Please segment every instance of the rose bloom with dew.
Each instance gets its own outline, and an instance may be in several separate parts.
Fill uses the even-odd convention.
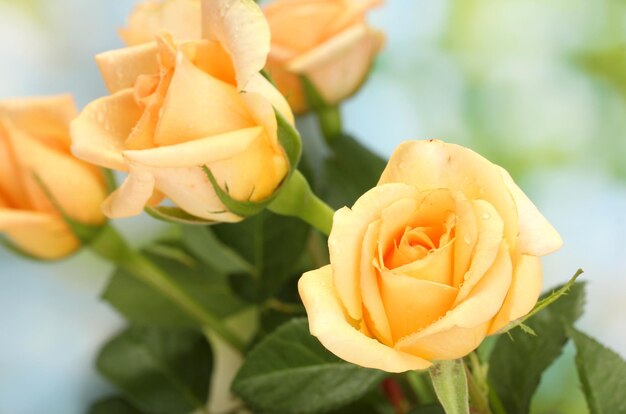
[[[540,257],[559,249],[562,243],[560,236],[514,182],[506,171],[467,148],[434,140],[405,142],[395,150],[376,187],[366,193],[350,208],[343,208],[336,212],[329,240],[330,265],[304,274],[299,282],[299,291],[307,311],[311,331],[327,349],[343,359],[362,366],[395,372],[428,368],[432,361],[461,358],[477,348],[487,335],[494,334],[532,309],[540,294],[542,278]]]
[[[291,168],[284,150],[278,140],[277,111],[288,123],[293,124],[293,115],[283,96],[259,73],[263,67],[270,47],[269,29],[260,9],[253,1],[211,0],[202,3],[202,20],[205,31],[203,40],[174,39],[168,32],[157,34],[155,41],[104,53],[96,58],[111,95],[96,100],[89,104],[72,124],[73,153],[78,157],[95,164],[129,173],[127,179],[104,203],[104,213],[110,217],[127,217],[141,213],[146,206],[157,206],[165,197],[192,217],[217,222],[234,222],[242,219],[224,206],[203,169],[208,168],[221,188],[237,201],[257,201],[269,198],[284,180]]]

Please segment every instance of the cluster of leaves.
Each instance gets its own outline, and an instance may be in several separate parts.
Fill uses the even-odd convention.
[[[281,414],[316,413],[367,413],[390,414],[401,412],[413,414],[444,413],[468,413],[467,394],[473,412],[527,413],[544,371],[558,358],[569,339],[577,348],[577,368],[592,413],[626,413],[626,404],[618,391],[626,388],[626,362],[572,326],[584,310],[584,283],[572,283],[540,303],[543,309],[493,341],[488,341],[468,360],[438,366],[438,370],[450,370],[441,378],[415,373],[393,376],[380,371],[358,367],[339,359],[327,351],[309,333],[304,311],[297,294],[297,280],[303,272],[326,264],[328,260],[324,237],[301,221],[264,211],[239,223],[210,226],[182,226],[179,234],[155,242],[144,249],[143,254],[168,277],[158,285],[150,284],[124,266],[116,270],[101,296],[128,320],[129,326],[103,346],[96,365],[101,374],[117,387],[120,393],[96,402],[91,409],[91,414],[180,414],[206,411],[214,364],[214,355],[202,315],[208,315],[225,323],[243,312],[254,309],[257,321],[249,329],[244,348],[245,360],[231,385],[232,391],[250,412]],[[357,197],[375,184],[385,162],[349,136],[339,135],[326,147],[308,148],[300,168],[321,196],[334,207],[352,204]],[[463,380],[450,383],[444,377],[455,376]]]

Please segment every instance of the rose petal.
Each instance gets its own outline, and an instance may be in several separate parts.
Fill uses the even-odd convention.
[[[68,229],[62,219],[48,214],[28,211],[6,209],[0,208],[0,232],[5,232],[11,242],[24,251],[34,256],[45,259],[57,259],[66,256],[79,248],[79,242]]]
[[[363,21],[365,17],[364,14],[370,9],[383,4],[383,0],[359,0],[355,1],[352,0],[343,2],[346,6],[339,17],[329,26],[328,31],[332,33],[335,33],[356,22]]]
[[[262,132],[250,145],[247,149],[228,159],[221,160],[211,163],[209,167],[220,186],[228,189],[230,196],[240,201],[258,201],[266,199],[274,193],[276,189],[286,176],[289,170],[288,162],[282,150],[276,152],[266,133]]]
[[[102,209],[105,215],[111,218],[123,218],[137,215],[142,213],[145,206],[153,194],[155,183],[155,178],[150,172],[131,169],[131,172],[122,185],[109,196],[102,205]]]
[[[0,192],[6,200],[6,204],[15,208],[30,209],[31,204],[22,182],[22,174],[20,173],[19,168],[11,143],[8,138],[8,132],[7,127],[9,123],[8,119],[3,119],[0,115]]]
[[[58,96],[12,99],[0,101],[0,117],[5,115],[17,129],[28,132],[31,136],[43,142],[60,150],[68,151],[70,143],[69,130],[69,123],[77,114],[75,105],[71,95],[58,95]]]
[[[490,319],[499,311],[511,284],[512,274],[512,266],[506,242],[502,241],[496,260],[493,265],[472,291],[471,295],[449,312],[441,319],[424,329],[399,341],[396,345],[396,349],[418,355],[427,359],[451,359],[463,356],[470,352],[478,346],[487,333]]]
[[[118,92],[124,89],[133,87],[137,78],[141,75],[150,74],[158,74],[159,70],[159,66],[157,58],[157,46],[156,42],[151,42],[146,44],[109,51],[96,55],[95,59],[107,88],[111,94]]]
[[[252,127],[173,145],[166,146],[143,150],[128,150],[123,152],[123,156],[133,164],[140,164],[144,166],[168,168],[199,167],[230,158],[242,152],[256,139],[264,133],[263,127]]]
[[[511,322],[525,315],[532,310],[538,299],[541,291],[542,281],[542,271],[540,258],[528,255],[521,255],[514,270],[511,287],[499,312],[494,319],[489,330],[489,334],[495,333]]]
[[[229,54],[233,62],[237,78],[238,90],[244,90],[252,76],[263,69],[270,49],[270,29],[260,8],[253,0],[202,0],[202,15],[203,37],[210,40],[217,40]]]
[[[428,141],[408,141],[400,144],[394,152],[381,177],[379,184],[401,182],[414,185],[421,190],[441,188],[447,188],[454,193],[461,191],[469,200],[482,199],[493,205],[504,222],[504,234],[511,249],[515,250],[518,231],[518,220],[517,209],[513,198],[499,171],[498,167],[478,154],[464,147],[435,140]]]
[[[101,98],[91,102],[71,124],[72,151],[75,156],[91,163],[112,169],[126,171],[127,167],[122,155],[125,145],[125,141],[141,116],[141,112],[135,102],[132,90],[127,89],[110,96]]]
[[[304,274],[298,284],[300,295],[307,311],[311,333],[318,338],[325,347],[340,358],[352,363],[365,367],[380,369],[389,372],[401,372],[412,370],[428,368],[431,364],[427,361],[418,357],[401,352],[382,344],[376,340],[368,337],[348,323],[333,285],[332,269],[329,265]]]
[[[364,24],[359,24],[349,28],[308,52],[288,62],[287,69],[295,73],[306,75],[316,87],[318,91],[327,103],[334,104],[354,93],[363,82],[369,72],[374,58],[384,43],[384,35]]]
[[[118,31],[125,43],[130,46],[151,41],[158,32],[165,30],[172,33],[176,39],[197,39],[201,37],[201,21],[200,2],[193,0],[169,0],[164,2],[157,0],[150,0],[136,5],[129,18],[128,27]]]
[[[471,202],[469,202],[461,192],[456,192],[455,196],[456,208],[455,210],[456,218],[454,250],[454,267],[453,286],[459,286],[463,283],[465,274],[469,269],[477,240],[478,236],[477,219]]]
[[[228,211],[216,194],[204,171],[200,168],[196,167],[188,168],[157,168],[149,169],[155,177],[156,181],[156,188],[166,195],[175,204],[190,214],[205,219],[223,222],[234,222],[241,221],[242,218]]]
[[[397,344],[396,349],[411,353],[429,360],[448,360],[460,358],[466,356],[478,347],[484,339],[487,333],[488,323],[485,323],[476,327],[466,328],[454,326],[447,330],[439,331],[426,336],[414,339],[408,346],[408,338],[406,344]]]
[[[517,207],[519,218],[519,225],[518,248],[521,253],[536,256],[543,256],[558,250],[563,244],[561,237],[556,230],[545,218],[531,201],[515,183],[507,171],[500,167],[500,172],[514,199]]]
[[[332,35],[331,29],[336,21],[341,17],[345,7],[338,1],[285,1],[277,0],[266,6],[263,10],[272,32],[272,42],[298,52],[304,52],[314,47],[324,40],[327,36]]]
[[[360,251],[360,282],[361,296],[363,303],[363,312],[367,327],[376,337],[381,342],[389,346],[393,346],[393,339],[389,320],[386,313],[381,294],[379,283],[379,274],[377,270],[374,266],[378,252],[378,244],[380,239],[380,235],[382,220],[376,220],[369,225],[365,233]],[[339,279],[342,276],[336,275],[335,279]]]
[[[394,342],[427,326],[445,315],[452,305],[458,292],[457,288],[427,280],[423,280],[387,271],[383,271],[380,291],[393,336]]]
[[[465,273],[456,302],[458,304],[466,298],[485,275],[487,270],[491,268],[498,254],[503,238],[503,234],[504,224],[493,206],[487,202],[482,200],[474,200],[472,203],[477,223],[477,227],[478,239],[476,243],[469,270]]]
[[[154,141],[157,145],[164,146],[177,144],[196,139],[220,134],[254,126],[254,122],[249,113],[246,106],[236,88],[207,74],[196,67],[180,52],[177,57],[176,69],[167,93],[155,134]]]
[[[359,276],[360,272],[360,255],[354,253],[359,251],[366,230],[370,223],[376,220],[384,208],[399,199],[404,198],[418,197],[418,191],[415,187],[404,184],[399,183],[391,185],[383,185],[372,189],[359,198],[352,209],[343,208],[334,213],[333,226],[329,239],[329,250],[337,292],[348,312],[351,317],[357,320],[361,319],[362,313]]]
[[[264,77],[260,74],[254,74],[251,78],[246,88],[246,94],[244,94],[244,100],[247,95],[258,94],[268,101],[270,105],[281,113],[290,124],[294,125],[294,117],[290,107],[283,95]],[[272,115],[275,119],[275,116],[272,112]],[[264,125],[267,123],[260,123]]]
[[[98,224],[105,220],[100,211],[100,205],[105,198],[104,181],[103,177],[98,169],[75,158],[66,152],[61,152],[28,134],[9,126],[5,129],[7,138],[10,143],[21,178],[21,182],[28,195],[30,203],[34,210],[51,212],[55,210],[48,195],[43,191],[35,176],[39,177],[66,214],[79,222],[91,224]],[[16,176],[13,180],[20,180]]]
[[[390,271],[392,274],[409,276],[413,278],[433,282],[450,286],[451,276],[453,273],[453,264],[454,242],[449,243],[430,253],[422,259],[416,261],[396,268]],[[454,290],[458,293],[458,289]]]

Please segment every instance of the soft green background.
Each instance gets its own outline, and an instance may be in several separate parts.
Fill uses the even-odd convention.
[[[587,311],[579,326],[626,357],[626,270],[626,48],[626,3],[620,0],[390,0],[371,15],[371,22],[388,34],[387,46],[365,88],[344,106],[346,128],[381,154],[389,155],[398,143],[407,139],[439,138],[469,146],[509,169],[566,240],[562,250],[545,259],[545,288],[566,280],[579,266],[585,269],[589,293]],[[109,392],[108,385],[98,378],[91,364],[99,345],[122,324],[118,316],[97,298],[111,268],[86,252],[54,265],[33,264],[0,250],[0,412],[18,414],[56,412],[81,414],[92,400]],[[81,106],[106,92],[92,58],[95,53],[122,46],[114,29],[123,25],[133,0],[0,0],[0,97],[72,92]],[[586,413],[579,391],[570,351],[545,376],[532,410],[537,413]],[[163,226],[147,217],[118,221],[118,225],[137,245],[164,230]]]

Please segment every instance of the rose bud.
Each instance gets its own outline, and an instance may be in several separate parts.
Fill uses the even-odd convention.
[[[126,45],[131,46],[154,41],[154,36],[163,30],[170,32],[175,39],[185,40],[201,38],[201,5],[200,0],[150,0],[137,4],[128,18],[128,27],[118,30]]]
[[[159,207],[158,214],[173,219],[237,222],[251,210],[246,207],[262,205],[273,196],[295,167],[299,156],[299,149],[288,148],[284,140],[290,137],[299,140],[293,128],[293,115],[284,98],[260,73],[269,50],[269,29],[261,11],[253,1],[206,0],[203,4],[204,39],[178,42],[166,33],[158,34],[156,41],[98,55],[97,61],[111,95],[91,102],[72,124],[73,152],[80,158],[95,164],[130,173],[125,181],[104,203],[104,213],[110,217],[125,217],[138,214],[147,206],[156,206],[166,197],[178,207]]]
[[[99,207],[106,196],[105,178],[99,169],[74,158],[70,152],[69,123],[77,112],[72,99],[69,95],[55,97],[25,98],[0,101],[0,233],[6,237],[6,242],[18,251],[32,257],[42,259],[58,259],[70,254],[80,247],[80,242],[67,223],[68,218],[84,225],[95,226],[103,224],[105,219]]]
[[[311,332],[327,348],[341,358],[358,365],[394,372],[427,368],[432,361],[461,358],[477,348],[486,336],[497,332],[532,309],[540,294],[542,277],[540,257],[556,250],[562,245],[561,237],[514,182],[505,170],[466,148],[437,141],[409,141],[400,145],[393,154],[376,187],[364,194],[352,208],[343,208],[336,212],[329,240],[330,265],[304,274],[299,283],[299,291],[307,310]]]
[[[374,59],[382,47],[384,40],[383,34],[367,25],[365,15],[368,10],[380,4],[381,0],[277,0],[272,2],[264,9],[272,34],[272,44],[267,66],[268,71],[279,88],[287,98],[295,113],[302,113],[308,110],[301,80],[302,76],[306,77],[312,84],[327,106],[332,106],[347,98],[356,92],[369,73]]]

